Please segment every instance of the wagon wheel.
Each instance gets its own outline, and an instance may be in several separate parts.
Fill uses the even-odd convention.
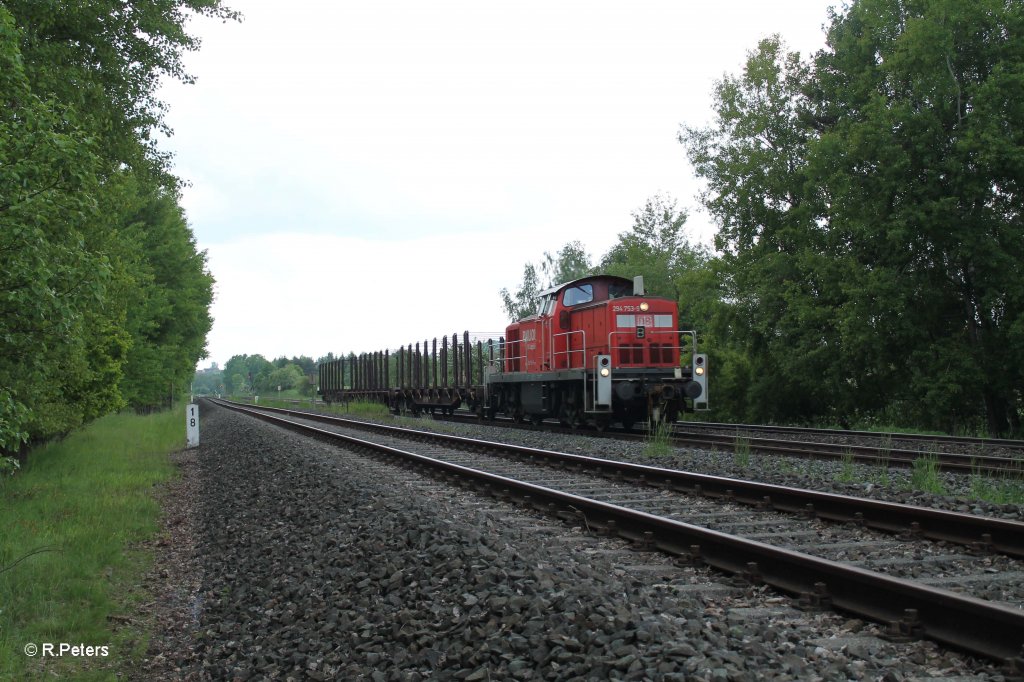
[[[536,414],[532,414],[530,417],[530,421],[533,426],[540,426],[544,419],[543,415]]]

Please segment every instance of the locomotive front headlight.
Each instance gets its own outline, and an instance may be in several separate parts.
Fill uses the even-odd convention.
[[[694,369],[696,376],[703,376],[705,372],[705,368],[703,366],[699,366]]]
[[[649,308],[649,304],[645,301],[640,303],[639,307],[642,312],[646,312]]]
[[[610,371],[608,367],[604,367],[600,369],[600,376],[603,377],[607,377],[610,375]]]

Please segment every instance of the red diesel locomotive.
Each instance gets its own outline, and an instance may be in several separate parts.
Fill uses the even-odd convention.
[[[539,423],[543,418],[554,417],[571,426],[589,422],[600,428],[616,422],[627,428],[640,421],[674,421],[680,412],[708,407],[706,355],[696,353],[696,333],[678,331],[678,307],[672,299],[645,295],[641,276],[632,281],[609,275],[594,275],[553,287],[540,293],[538,312],[507,327],[503,357],[485,372],[481,407],[490,418],[499,412]],[[687,349],[692,354],[692,363],[682,367],[681,354]]]
[[[508,326],[504,337],[471,340],[469,332],[443,339],[439,350],[436,337],[428,348],[427,339],[398,349],[341,358],[320,364],[319,392],[325,401],[374,400],[386,403],[395,414],[428,412],[449,414],[464,405],[482,417],[494,418],[498,413],[537,423],[550,416],[572,426],[588,423],[602,428],[617,422],[628,428],[638,422],[674,421],[680,412],[708,408],[707,356],[697,353],[695,332],[678,331],[678,307],[671,299],[645,295],[642,278],[633,280],[607,275],[593,275],[540,292],[537,313]]]

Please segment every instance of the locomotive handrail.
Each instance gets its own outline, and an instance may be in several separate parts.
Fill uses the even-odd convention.
[[[581,353],[583,357],[582,369],[586,369],[587,359],[586,351],[587,347],[585,330],[571,330],[568,332],[564,332],[553,335],[553,339],[564,335],[566,338],[566,351],[554,352],[554,345],[552,342],[552,357],[564,354],[568,356],[567,361],[567,369],[573,369],[572,359],[571,355],[575,353]],[[574,334],[580,334],[583,338],[583,347],[580,349],[569,349],[570,343],[569,337]]]

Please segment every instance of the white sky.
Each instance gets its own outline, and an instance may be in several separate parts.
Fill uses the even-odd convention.
[[[680,126],[710,122],[712,87],[725,73],[737,73],[759,39],[776,32],[804,56],[822,47],[829,0],[756,0],[617,2],[494,2],[226,0],[245,15],[243,23],[191,22],[204,46],[185,60],[196,85],[168,84],[162,91],[174,136],[162,146],[175,153],[176,173],[191,184],[182,197],[187,216],[217,282],[208,360],[223,364],[234,354],[299,355],[371,351],[455,332],[499,331],[507,324],[498,291],[517,288],[524,265],[579,239],[597,261],[632,224],[631,214],[656,193],[668,194],[690,213],[690,240],[709,242],[714,228],[695,200],[699,188],[677,137]]]

